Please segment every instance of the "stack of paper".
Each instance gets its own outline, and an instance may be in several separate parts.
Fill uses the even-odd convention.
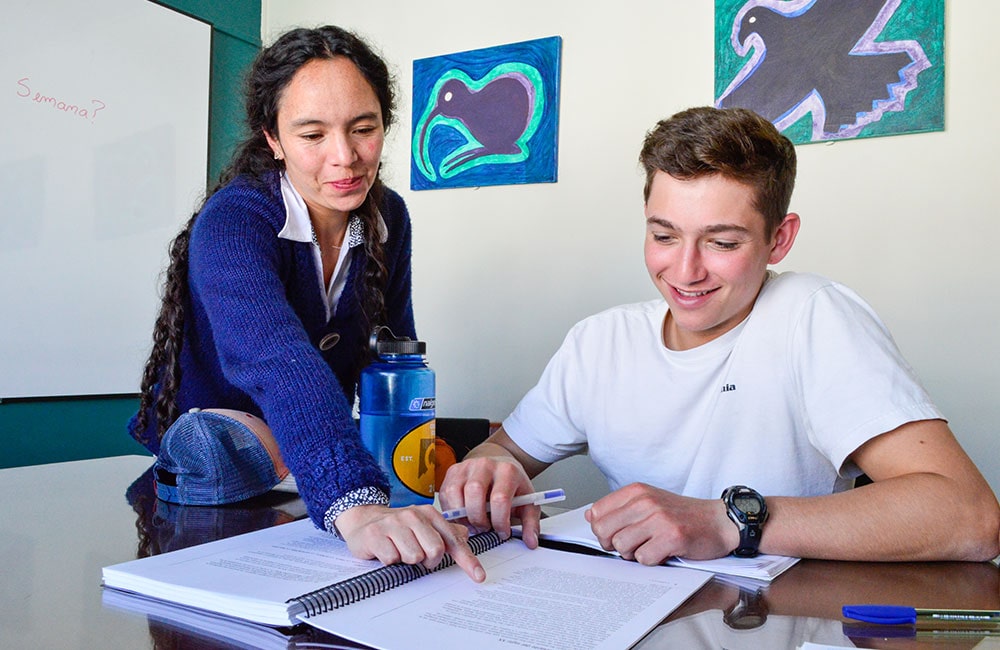
[[[741,558],[729,556],[712,560],[688,560],[681,558],[673,558],[667,561],[668,565],[695,569],[712,572],[718,574],[769,581],[779,575],[797,562],[799,558],[770,555],[759,555],[753,558]],[[542,519],[540,539],[545,540],[572,544],[603,551],[584,516],[585,512],[590,505]]]

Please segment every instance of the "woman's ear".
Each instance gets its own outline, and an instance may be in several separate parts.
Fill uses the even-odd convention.
[[[795,213],[788,213],[775,232],[768,262],[770,264],[776,264],[782,260],[788,253],[791,249],[800,228],[800,221],[799,216]]]
[[[268,144],[272,151],[276,160],[281,160],[285,157],[279,141],[269,133],[266,129],[262,129],[262,131]]]

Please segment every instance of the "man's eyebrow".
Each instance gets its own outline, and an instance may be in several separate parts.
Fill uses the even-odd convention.
[[[705,234],[715,234],[725,232],[737,232],[743,234],[750,234],[751,231],[747,228],[741,225],[735,224],[715,224],[707,227],[701,231]]]
[[[737,232],[743,234],[749,234],[752,232],[747,228],[738,224],[721,223],[723,224],[713,224],[708,226],[701,230],[701,234],[716,234],[726,232]],[[653,225],[672,230],[678,230],[677,227],[668,220],[657,216],[652,216],[647,218],[647,225]]]
[[[647,218],[647,225],[656,225],[668,229],[676,230],[675,226],[667,220],[660,217],[655,216],[651,216]]]

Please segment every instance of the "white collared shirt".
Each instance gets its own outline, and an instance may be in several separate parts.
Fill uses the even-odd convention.
[[[281,174],[281,190],[286,212],[286,222],[277,237],[303,243],[311,243],[320,286],[323,287],[323,270],[321,252],[315,234],[306,204],[301,196],[288,179],[286,173]],[[336,313],[337,306],[346,284],[354,247],[364,245],[364,225],[360,217],[352,213],[349,220],[345,240],[346,245],[342,245],[329,285],[325,287],[324,300],[327,320]],[[379,213],[378,220],[380,240],[384,243],[388,237],[387,227]]]

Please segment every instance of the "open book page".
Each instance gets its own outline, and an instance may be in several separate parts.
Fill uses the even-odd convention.
[[[544,648],[549,650],[620,649],[631,646],[712,577],[704,572],[662,567],[647,567],[613,558],[596,557],[546,549],[528,550],[520,540],[513,540],[479,556],[487,572],[487,582],[477,585],[455,566],[352,605],[302,620],[325,631],[379,648],[433,647],[437,649]]]
[[[786,570],[797,562],[798,558],[762,554],[752,558],[740,558],[731,556],[710,560],[699,561],[676,558],[668,560],[667,564],[671,566],[687,567],[720,574],[745,577],[760,580],[769,581]],[[584,513],[590,506],[588,505],[541,520],[541,539],[574,544],[597,550],[603,550],[584,517]]]
[[[104,586],[138,593],[191,607],[208,610],[269,625],[289,625],[297,623],[297,609],[285,603],[289,599],[380,567],[381,562],[360,560],[353,557],[345,544],[328,533],[318,530],[308,519],[290,523],[135,561],[104,567],[102,574]]]

